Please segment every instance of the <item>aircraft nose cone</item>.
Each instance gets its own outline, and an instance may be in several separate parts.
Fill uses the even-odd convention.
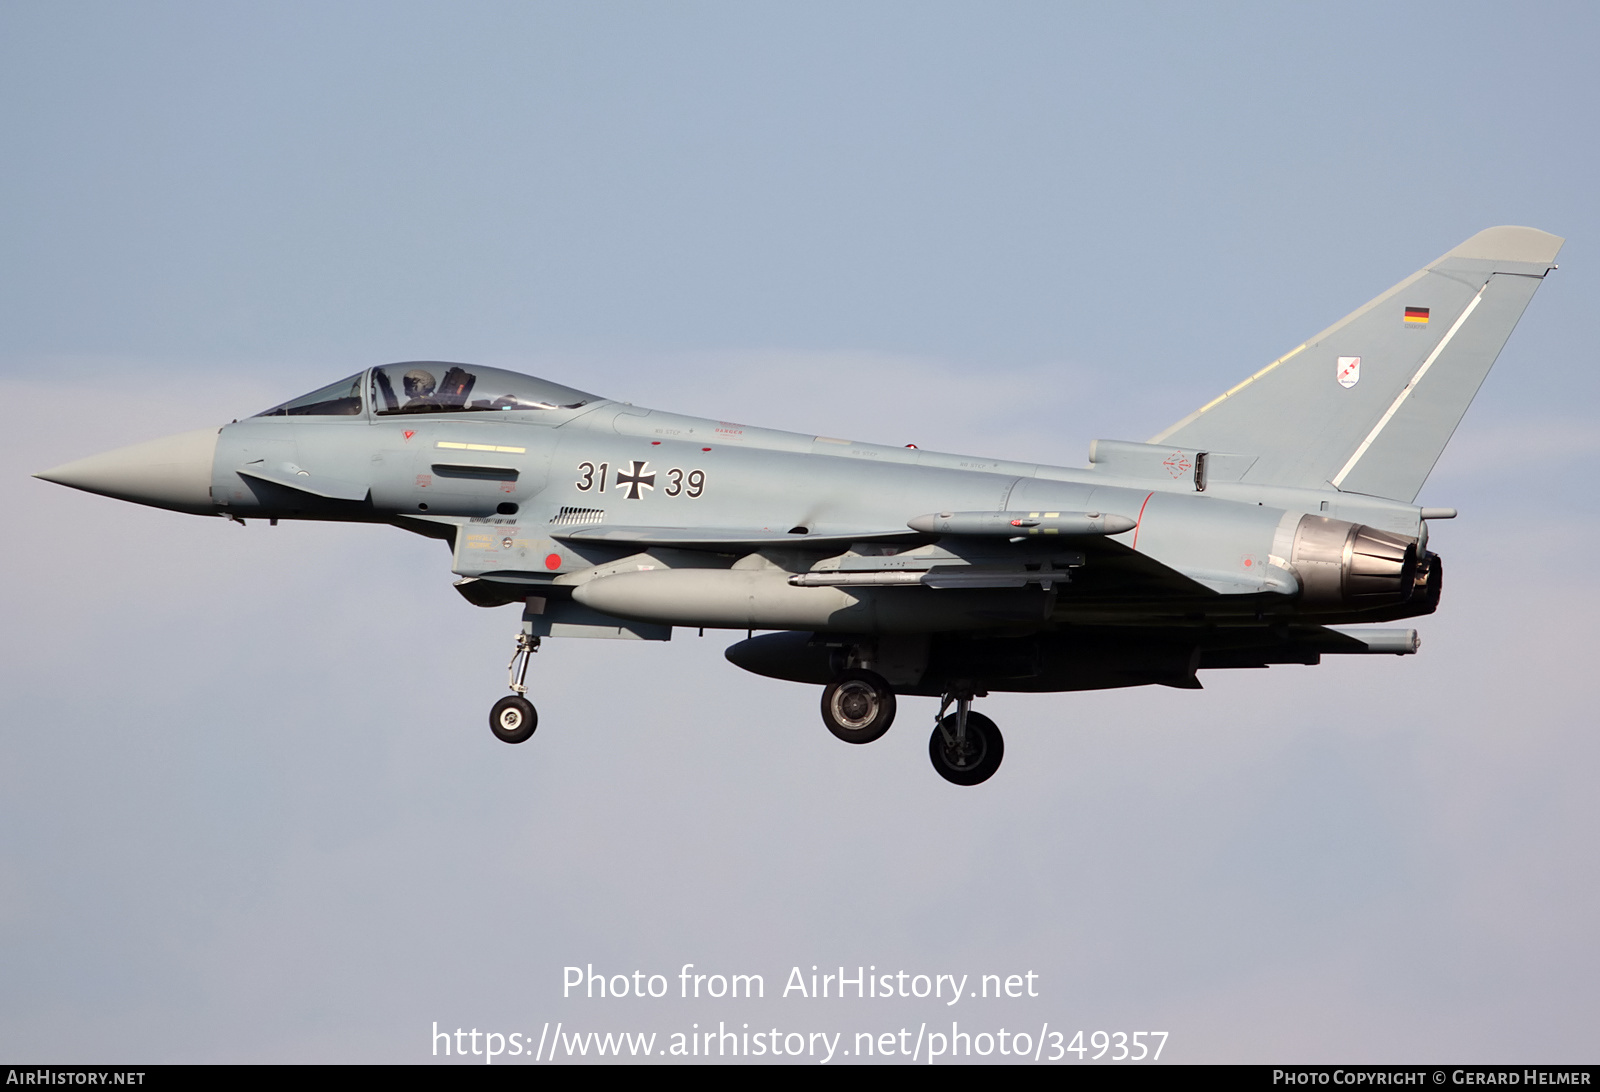
[[[120,448],[34,474],[39,479],[122,500],[191,513],[212,514],[216,511],[211,497],[212,467],[220,429],[210,427]]]

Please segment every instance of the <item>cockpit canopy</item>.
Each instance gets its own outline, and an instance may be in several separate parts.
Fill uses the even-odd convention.
[[[275,416],[356,416],[362,413],[361,386],[365,373],[358,374],[271,408],[256,415],[260,417]]]
[[[371,368],[369,398],[374,415],[488,411],[545,411],[577,408],[598,400],[597,396],[523,374],[495,368],[447,362],[416,361]],[[354,416],[362,414],[362,384],[364,372],[266,410],[256,416]]]
[[[372,370],[372,402],[376,415],[443,412],[574,409],[596,400],[596,396],[522,374],[481,366],[429,361],[394,364]]]

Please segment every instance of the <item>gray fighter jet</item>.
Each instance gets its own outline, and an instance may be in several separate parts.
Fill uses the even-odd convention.
[[[1412,503],[1564,240],[1527,227],[1494,227],[1478,234],[1144,443],[1096,440],[1086,470],[1019,463],[777,431],[647,409],[506,370],[429,360],[372,367],[247,419],[119,449],[40,473],[41,479],[132,502],[234,520],[314,519],[391,524],[448,544],[460,594],[475,605],[522,607],[507,695],[492,707],[491,730],[509,744],[528,740],[538,722],[525,685],[530,658],[547,636],[667,640],[675,627],[748,631],[725,655],[759,675],[822,686],[822,721],[839,740],[866,744],[889,730],[900,694],[941,698],[928,752],[939,775],[972,786],[992,776],[1004,754],[1001,732],[970,703],[992,691],[1062,691],[1156,684],[1199,689],[1197,671],[1317,663],[1323,655],[1415,653],[1416,630],[1370,626],[1432,613],[1440,601],[1442,562],[1428,547],[1428,522],[1457,514]]]

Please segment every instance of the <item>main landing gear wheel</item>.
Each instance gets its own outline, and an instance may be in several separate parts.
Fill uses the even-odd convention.
[[[979,784],[992,776],[1000,766],[1004,750],[1003,737],[994,722],[982,714],[968,711],[966,715],[965,732],[958,739],[958,714],[950,714],[939,721],[930,738],[929,751],[932,764],[940,775],[954,784],[968,786]]]
[[[524,697],[515,694],[503,697],[493,705],[490,715],[490,727],[495,736],[503,742],[514,744],[524,742],[532,736],[537,728],[538,718],[535,707]]]
[[[854,744],[862,744],[874,741],[886,733],[891,725],[896,713],[895,695],[886,680],[876,673],[863,670],[849,670],[825,688],[821,703],[822,719],[830,732],[839,739]]]

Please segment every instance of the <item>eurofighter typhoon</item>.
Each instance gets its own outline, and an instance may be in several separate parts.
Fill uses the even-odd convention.
[[[1324,655],[1409,655],[1419,648],[1416,630],[1375,625],[1433,613],[1441,602],[1442,562],[1429,548],[1429,523],[1457,513],[1412,503],[1564,241],[1529,227],[1495,227],[1481,232],[1147,441],[1095,440],[1086,470],[1019,463],[755,428],[639,407],[522,374],[469,364],[426,361],[374,366],[249,418],[95,455],[36,476],[91,493],[208,517],[383,522],[448,544],[461,596],[478,607],[521,606],[507,695],[494,704],[489,726],[507,744],[528,741],[538,722],[525,685],[530,658],[545,638],[670,639],[675,627],[746,631],[725,656],[753,673],[822,687],[821,720],[836,738],[861,745],[882,737],[895,718],[897,694],[941,699],[928,750],[936,772],[959,786],[985,782],[1002,763],[1002,733],[970,704],[994,691],[1052,692],[1148,685],[1200,688],[1200,671],[1318,663]]]

